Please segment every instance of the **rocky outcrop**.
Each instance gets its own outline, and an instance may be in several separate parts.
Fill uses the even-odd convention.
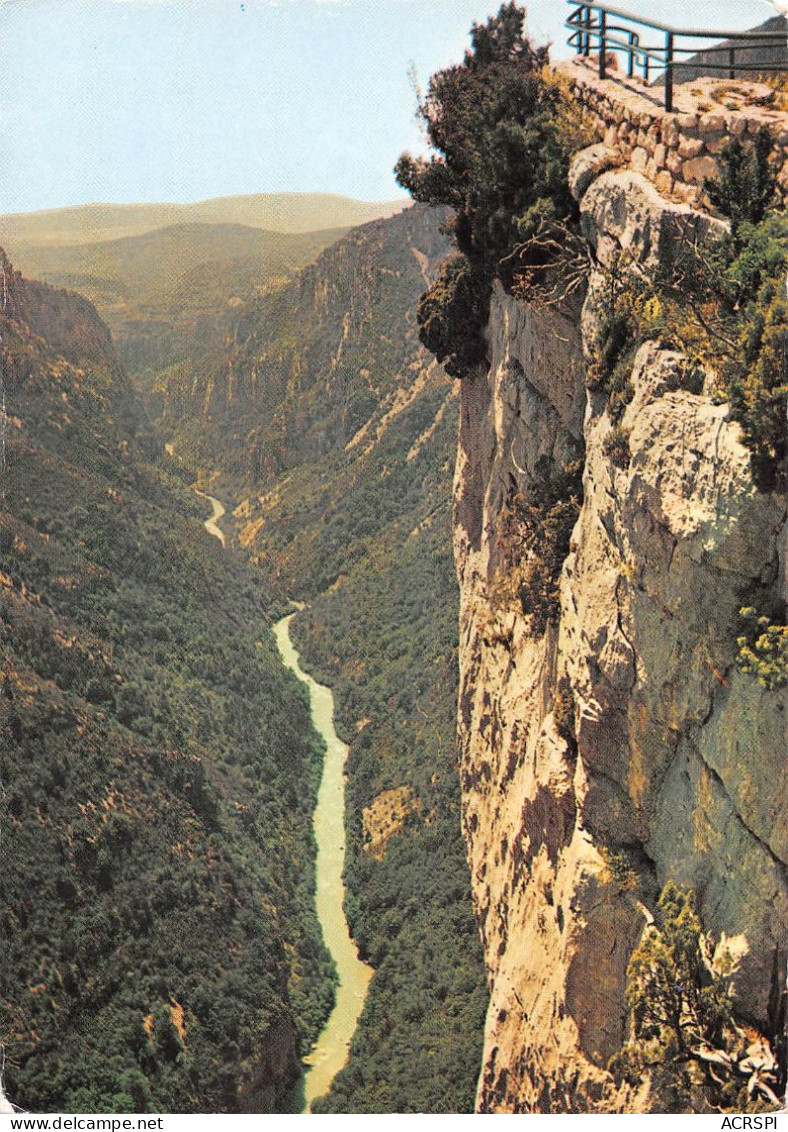
[[[90,366],[112,375],[115,380],[125,382],[114,349],[110,332],[100,318],[93,304],[80,295],[25,278],[13,268],[4,251],[0,247],[0,310],[3,316],[24,324],[34,334],[47,342],[48,346],[72,364]]]
[[[632,263],[648,263],[668,253],[677,234],[714,239],[714,222],[686,206],[664,201],[643,176],[609,170],[581,188],[584,229],[598,260],[582,314],[532,309],[497,291],[489,325],[490,370],[463,381],[460,444],[455,485],[455,554],[461,589],[459,734],[464,826],[491,990],[478,1099],[479,1111],[575,1111],[639,1107],[644,1098],[616,1095],[605,1066],[627,1038],[626,968],[659,891],[668,878],[696,890],[703,924],[716,935],[744,933],[749,948],[736,982],[741,1015],[766,1033],[774,1031],[786,956],[788,909],[786,702],[781,691],[767,691],[735,667],[736,617],[749,588],[775,582],[784,565],[786,500],[756,491],[738,428],[683,357],[647,342],[638,352],[630,379],[635,393],[619,425],[629,453],[616,455],[605,396],[585,392],[584,361],[593,346],[602,265],[625,248]],[[560,616],[541,633],[501,583],[506,515],[513,496],[537,489],[545,474],[577,458],[584,451],[583,501],[560,578]]]
[[[586,119],[604,145],[613,163],[628,166],[647,177],[664,195],[682,203],[696,204],[704,199],[706,179],[715,179],[720,171],[719,158],[734,137],[749,145],[763,128],[771,134],[772,161],[779,170],[777,189],[785,201],[788,184],[788,134],[785,127],[785,114],[772,86],[757,79],[756,69],[738,71],[734,80],[723,82],[718,78],[690,78],[699,72],[690,60],[676,67],[672,112],[665,111],[661,90],[649,91],[639,78],[612,71],[606,79],[598,78],[596,62],[576,56],[574,60],[558,63],[557,70],[570,85],[574,99],[583,107]],[[736,47],[737,68],[747,65],[746,60],[763,52],[786,53],[784,30],[782,44]],[[770,21],[760,29],[773,33]],[[661,75],[656,84],[661,87],[664,81]]]

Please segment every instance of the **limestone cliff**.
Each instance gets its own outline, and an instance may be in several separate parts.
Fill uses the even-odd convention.
[[[480,1111],[573,1111],[641,1102],[612,1096],[605,1065],[627,1037],[626,967],[662,885],[670,878],[697,891],[703,926],[717,935],[744,933],[749,947],[736,983],[740,1014],[765,1032],[775,1031],[785,970],[788,911],[788,798],[785,693],[766,690],[735,667],[736,616],[747,588],[785,578],[786,498],[757,492],[738,428],[683,357],[648,343],[639,349],[630,379],[635,393],[620,424],[629,434],[629,461],[615,457],[605,396],[585,391],[585,362],[592,347],[602,270],[616,252],[626,248],[631,263],[653,263],[682,231],[711,240],[715,221],[685,206],[668,202],[638,173],[610,171],[581,177],[584,231],[595,263],[582,313],[530,308],[497,290],[488,329],[490,368],[463,382],[460,442],[455,484],[455,555],[461,589],[459,734],[464,826],[491,990],[477,1103]],[[560,615],[541,633],[501,586],[503,533],[511,498],[578,456],[583,455],[583,500],[560,578]]]

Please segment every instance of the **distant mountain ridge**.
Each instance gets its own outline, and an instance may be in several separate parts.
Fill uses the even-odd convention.
[[[180,224],[236,224],[286,233],[302,233],[331,228],[349,228],[372,220],[395,215],[409,203],[406,199],[383,202],[368,202],[326,193],[274,193],[231,196],[190,203],[90,204],[37,212],[0,215],[0,242],[13,255],[17,244],[53,245],[57,246],[100,242],[148,233],[158,229]]]
[[[317,458],[333,447],[341,449],[367,421],[382,416],[413,362],[422,363],[411,300],[446,253],[447,240],[440,230],[441,215],[420,207],[411,208],[397,216],[354,228],[302,270],[284,288],[267,290],[238,308],[232,332],[220,353],[196,358],[192,367],[160,375],[150,410],[178,440],[188,435],[202,461],[250,487],[266,487],[292,464]]]
[[[104,241],[87,241],[83,243],[28,242],[25,236],[8,241],[11,257],[27,276],[80,293],[93,302],[109,325],[122,360],[131,372],[146,366],[165,368],[182,360],[192,344],[201,353],[223,340],[226,308],[276,280],[287,280],[297,269],[314,260],[321,251],[341,236],[347,228],[288,233],[240,224],[191,221]]]
[[[399,213],[407,202],[366,202],[324,193],[280,193],[228,197],[187,204],[93,204],[43,212],[0,216],[0,242],[24,275],[78,292],[94,302],[111,329],[119,355],[130,373],[142,369],[163,370],[182,361],[195,349],[202,355],[224,342],[227,306],[251,297],[256,289],[286,280],[351,228]]]
[[[78,290],[100,304],[119,296],[135,296],[150,305],[156,297],[176,291],[196,268],[205,268],[213,262],[225,264],[240,260],[258,260],[260,275],[286,273],[309,261],[347,230],[343,228],[303,233],[286,233],[232,223],[212,224],[191,222],[171,225],[142,234],[75,245],[30,244],[15,240],[11,245],[13,259],[29,274],[52,284]]]
[[[782,32],[783,38],[782,43],[766,41],[748,46],[744,46],[741,40],[724,40],[717,47],[734,48],[736,63],[740,66],[745,64],[750,68],[762,68],[764,73],[788,68],[788,25],[784,16],[775,15],[749,31],[770,36]],[[718,51],[701,50],[676,69],[676,80],[681,83],[691,81],[704,76],[724,77],[726,73],[710,69],[709,64],[723,65],[728,63],[727,53]],[[757,77],[757,70],[754,74],[741,73],[738,77]]]

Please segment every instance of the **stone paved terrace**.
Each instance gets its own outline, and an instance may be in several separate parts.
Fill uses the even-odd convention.
[[[556,63],[556,70],[569,80],[573,93],[594,119],[598,135],[610,152],[609,164],[625,166],[644,174],[664,196],[693,205],[702,200],[704,180],[717,176],[717,158],[730,138],[754,136],[764,124],[774,137],[774,160],[780,168],[778,183],[784,202],[788,202],[788,97],[763,83],[741,79],[701,78],[674,86],[674,111],[667,114],[662,103],[662,85],[650,87],[615,70],[609,70],[607,79],[599,79],[594,59]]]

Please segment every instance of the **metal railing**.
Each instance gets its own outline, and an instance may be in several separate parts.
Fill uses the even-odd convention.
[[[598,71],[600,78],[606,79],[609,53],[626,55],[628,77],[634,77],[636,67],[641,69],[645,83],[650,83],[660,72],[664,72],[664,103],[667,111],[672,111],[674,80],[683,68],[719,73],[732,80],[737,74],[788,71],[788,24],[785,32],[730,31],[715,29],[681,28],[641,17],[622,9],[604,4],[583,3],[578,0],[567,0],[574,9],[564,24],[571,33],[566,42],[581,56],[598,55]],[[765,63],[742,60],[741,50],[752,51],[759,48],[776,49],[785,48],[783,61]],[[645,42],[641,29],[661,35],[662,42]],[[683,41],[716,40],[711,46],[685,45]],[[709,61],[708,56],[722,55],[720,62]],[[702,59],[682,57],[688,55],[695,56],[700,52]]]

